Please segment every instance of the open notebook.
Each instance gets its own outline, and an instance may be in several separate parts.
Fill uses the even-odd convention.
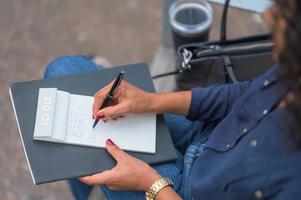
[[[140,152],[151,153],[155,153],[156,145],[156,115],[154,114],[133,115],[122,118],[115,121],[111,120],[106,123],[100,121],[95,128],[91,128],[93,124],[92,113],[93,97],[89,96],[72,94],[59,90],[56,88],[40,88],[39,90],[37,110],[34,133],[34,139],[36,140],[86,146],[99,147],[105,147],[105,141],[109,138],[113,140],[121,149]]]
[[[153,92],[155,91],[147,64],[138,64],[133,64],[90,72],[59,77],[22,82],[12,84],[9,90],[13,109],[20,135],[20,141],[23,146],[29,169],[34,183],[39,184],[72,178],[75,177],[85,176],[111,169],[116,165],[115,161],[107,152],[104,148],[98,148],[79,145],[71,145],[54,142],[39,141],[32,138],[35,129],[37,109],[40,88],[56,88],[59,90],[67,92],[73,95],[76,94],[83,95],[90,98],[101,88],[105,86],[112,81],[121,70],[125,71],[127,75],[125,80],[148,92]],[[149,164],[159,164],[177,159],[177,155],[174,146],[164,119],[163,115],[157,115],[156,119],[156,136],[154,136],[156,140],[156,149],[155,153],[147,153],[127,151],[130,155]],[[142,133],[135,129],[135,133],[140,132],[131,139],[131,143],[140,144],[142,147],[146,142],[150,143],[150,139],[145,138],[139,142],[137,138],[150,128],[144,127]],[[127,128],[133,129],[139,127],[136,121],[133,127],[128,124]],[[96,127],[104,125],[104,123],[99,122]]]

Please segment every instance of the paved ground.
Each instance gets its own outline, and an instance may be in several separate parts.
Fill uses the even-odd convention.
[[[0,0],[0,105],[0,199],[6,200],[53,199],[70,199],[71,197],[64,182],[53,183],[39,186],[33,186],[17,130],[8,95],[8,87],[12,82],[42,78],[44,68],[50,60],[60,55],[73,54],[84,54],[97,53],[105,56],[115,65],[120,65],[128,63],[145,62],[150,64],[160,43],[161,17],[161,0],[148,1],[128,0],[121,1],[117,0],[91,0],[87,1],[81,0],[42,0],[38,1],[32,0]],[[257,33],[265,30],[255,16],[235,10],[230,15],[231,22],[229,26],[229,35],[234,36],[247,35],[251,33]],[[218,35],[218,27],[220,10],[220,6],[214,6],[216,13],[211,38],[216,39]]]
[[[35,199],[70,199],[71,197],[64,183],[56,183],[39,186],[33,186],[17,130],[8,95],[8,88],[11,82],[41,78],[45,67],[50,60],[60,55],[73,54],[87,54],[95,52],[104,55],[115,65],[139,62],[145,62],[150,63],[160,40],[161,19],[160,0],[145,1],[127,0],[122,1],[116,0],[59,0],[0,0],[0,6],[0,110],[0,196],[0,200],[9,200],[20,199],[24,200]]]

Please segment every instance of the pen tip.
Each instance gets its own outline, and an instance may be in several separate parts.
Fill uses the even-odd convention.
[[[93,125],[93,129],[95,127],[98,121],[99,120],[95,120]]]
[[[125,74],[125,71],[123,70],[119,73]]]

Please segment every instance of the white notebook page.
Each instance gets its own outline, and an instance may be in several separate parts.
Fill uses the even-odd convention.
[[[43,136],[42,131],[47,131],[42,129],[35,128],[34,139],[52,142],[56,142],[70,144],[97,147],[105,147],[105,141],[109,138],[115,142],[121,149],[149,153],[155,153],[156,135],[156,114],[129,115],[115,121],[114,120],[110,120],[106,123],[100,120],[94,129],[92,126],[95,120],[92,117],[92,113],[93,97],[88,96],[71,94],[57,90],[56,102],[52,131],[52,137],[39,137],[39,134]]]

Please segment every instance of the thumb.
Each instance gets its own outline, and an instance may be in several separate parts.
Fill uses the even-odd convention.
[[[120,103],[120,104],[109,106],[104,108],[99,111],[98,110],[97,117],[101,119],[105,119],[117,117],[125,114],[126,110],[126,105],[124,103]]]
[[[106,142],[106,149],[108,152],[117,162],[125,156],[125,152],[122,150],[115,144],[114,143],[111,139],[107,139]]]

